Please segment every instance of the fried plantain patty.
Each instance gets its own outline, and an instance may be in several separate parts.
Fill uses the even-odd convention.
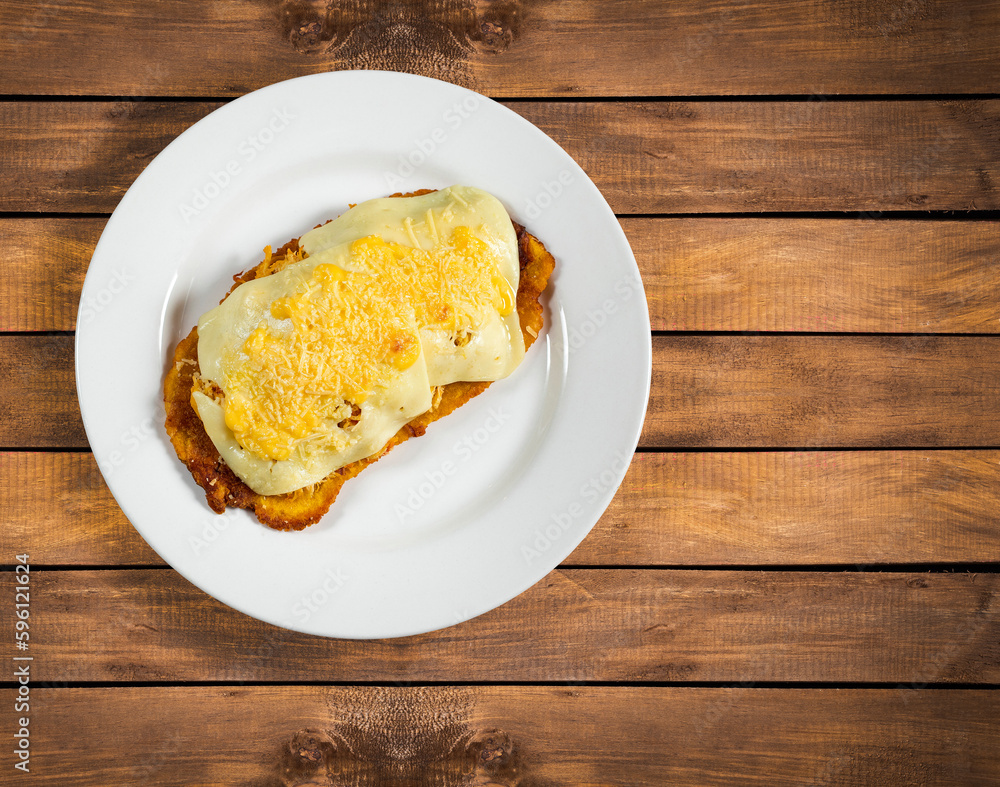
[[[286,494],[266,496],[252,491],[223,461],[191,404],[192,391],[203,384],[198,376],[198,334],[196,326],[176,347],[173,364],[165,379],[166,430],[178,456],[205,492],[208,505],[217,513],[223,513],[227,507],[251,509],[260,522],[278,530],[300,530],[317,522],[330,508],[345,481],[355,476],[394,447],[410,438],[422,435],[430,423],[450,413],[488,388],[491,382],[456,382],[440,387],[435,391],[432,408],[404,425],[378,453],[336,470],[320,482]],[[529,348],[541,331],[543,321],[540,297],[554,268],[554,259],[540,241],[514,221],[518,244],[520,275],[516,301],[525,347]],[[287,251],[298,252],[297,238],[281,247],[270,259],[234,278],[234,286],[279,271]],[[404,196],[420,196],[428,189]]]

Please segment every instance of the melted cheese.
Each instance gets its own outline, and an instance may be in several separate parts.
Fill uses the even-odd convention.
[[[315,483],[342,466],[378,452],[403,424],[432,407],[431,388],[459,380],[496,380],[510,373],[523,358],[524,348],[515,307],[518,273],[516,238],[507,213],[495,198],[477,189],[454,187],[420,197],[372,200],[302,237],[299,245],[309,256],[277,273],[245,283],[199,321],[199,354],[202,378],[216,384],[225,394],[219,401],[197,391],[191,400],[215,446],[232,470],[259,494],[281,494]]]
[[[498,380],[510,374],[523,359],[524,345],[514,301],[519,279],[519,263],[516,236],[508,214],[501,203],[489,193],[472,187],[453,186],[421,197],[374,199],[358,205],[337,219],[307,233],[300,240],[300,246],[312,257],[332,253],[342,244],[374,234],[388,243],[423,250],[435,249],[449,238],[456,227],[466,227],[492,258],[496,267],[496,283],[505,282],[511,309],[491,310],[481,315],[482,321],[471,331],[452,330],[445,320],[420,326],[431,385],[442,385],[461,380],[469,381]],[[454,287],[451,296],[461,296],[460,288]],[[343,265],[352,265],[351,261],[339,261]]]

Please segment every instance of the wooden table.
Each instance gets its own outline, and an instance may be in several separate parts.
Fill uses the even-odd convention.
[[[0,441],[3,565],[30,562],[30,651],[15,651],[16,572],[4,573],[1,783],[15,783],[19,725],[28,717],[31,784],[421,785],[1000,784],[1000,127],[1000,4],[944,0],[737,2],[459,0],[432,2],[122,0],[116,3],[4,0],[0,4],[0,214],[5,260],[0,288]],[[412,71],[459,82],[500,100],[557,139],[593,177],[619,216],[642,268],[654,334],[653,391],[639,451],[611,508],[568,560],[525,594],[487,615],[434,634],[376,642],[335,641],[280,630],[235,612],[196,589],[158,559],[116,507],[87,448],[74,389],[73,340],[80,290],[94,244],[121,195],[150,159],[187,126],[233,97],[296,75],[357,66]],[[15,710],[22,665],[30,663],[30,709]]]

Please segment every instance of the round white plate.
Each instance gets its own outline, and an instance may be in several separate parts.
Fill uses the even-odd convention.
[[[90,444],[111,491],[131,522],[163,559],[198,587],[239,611],[282,627],[325,636],[359,638],[401,636],[443,628],[495,608],[533,585],[566,557],[599,519],[624,476],[642,426],[651,376],[651,340],[646,301],[635,260],[614,214],[584,171],[549,137],[507,108],[474,92],[436,80],[393,72],[320,73],[272,85],[231,102],[186,130],[149,164],[116,208],[97,247],[84,284],[76,337],[76,375],[82,414]],[[257,263],[266,244],[276,246],[370,197],[455,184],[478,186],[496,195],[553,253],[558,263],[546,299],[546,328],[517,371],[348,483],[322,522],[300,532],[275,532],[243,510],[216,516],[174,452],[163,429],[162,382],[176,344],[230,287],[232,275]]]

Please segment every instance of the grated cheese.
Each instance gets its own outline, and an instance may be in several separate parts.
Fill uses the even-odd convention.
[[[355,404],[363,403],[376,389],[388,386],[396,371],[406,370],[420,355],[419,327],[442,326],[457,336],[483,322],[490,311],[508,314],[513,310],[513,295],[489,246],[474,236],[467,227],[455,227],[447,241],[429,251],[386,241],[374,234],[350,245],[350,271],[330,263],[316,265],[301,291],[273,300],[269,314],[284,325],[281,331],[262,319],[242,345],[241,356],[223,380],[225,423],[242,447],[270,460],[287,460],[298,446],[307,444],[308,451],[328,450],[344,443],[342,434],[330,426],[346,420]]]

